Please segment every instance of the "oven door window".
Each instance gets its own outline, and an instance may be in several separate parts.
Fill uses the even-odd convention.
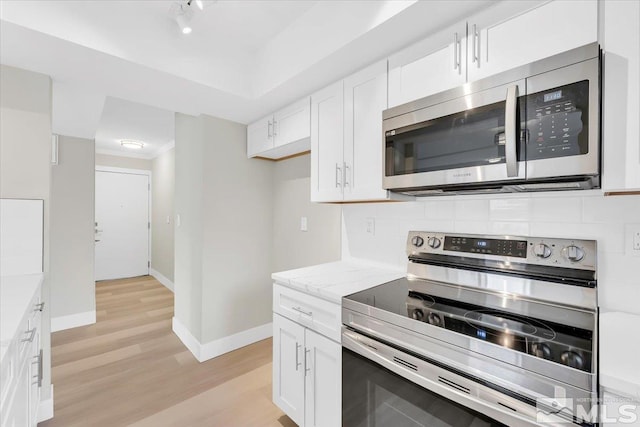
[[[411,382],[365,358],[343,347],[343,378],[342,425],[350,427],[418,427],[474,427],[505,426],[481,414],[442,397]]]
[[[499,164],[505,164],[505,101],[490,104],[387,132],[386,137],[386,175],[391,176]],[[522,98],[518,110],[525,107]],[[520,154],[522,150],[518,149],[518,160],[522,160]]]

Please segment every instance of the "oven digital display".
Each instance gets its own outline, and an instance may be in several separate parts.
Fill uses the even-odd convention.
[[[459,252],[475,253],[480,254],[506,256],[525,258],[527,257],[527,248],[528,242],[523,240],[495,239],[481,239],[469,237],[451,236],[445,236],[444,246],[444,250]]]
[[[547,102],[559,100],[562,98],[562,93],[561,89],[556,91],[544,94],[544,100],[545,104]]]

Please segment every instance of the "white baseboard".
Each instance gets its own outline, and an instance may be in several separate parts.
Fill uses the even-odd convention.
[[[37,418],[38,423],[45,421],[54,417],[54,391],[53,384],[51,384],[50,389],[50,396],[48,399],[40,401],[38,409],[38,420]]]
[[[66,316],[52,317],[51,320],[51,332],[55,332],[96,323],[96,310],[89,311]]]
[[[273,324],[269,323],[240,332],[205,344],[201,344],[176,317],[173,317],[173,330],[183,343],[189,349],[199,362],[203,362],[229,352],[267,338],[271,337],[273,332]]]
[[[174,292],[174,283],[165,276],[156,270],[152,268],[149,269],[149,274],[155,278],[163,285],[173,292]]]
[[[172,319],[172,329],[173,331],[187,348],[188,348],[198,361],[202,362],[200,355],[200,351],[201,345],[199,342],[179,320],[174,316]]]

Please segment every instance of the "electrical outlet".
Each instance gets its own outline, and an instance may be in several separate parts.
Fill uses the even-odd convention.
[[[366,232],[369,234],[375,235],[375,218],[367,218],[366,221]]]
[[[637,229],[633,231],[633,250],[636,251],[640,251],[640,230]]]

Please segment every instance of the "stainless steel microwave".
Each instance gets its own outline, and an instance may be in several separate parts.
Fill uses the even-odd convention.
[[[416,196],[483,191],[488,192],[508,192],[598,188],[600,184],[601,153],[600,144],[601,97],[600,90],[601,51],[597,42],[472,83],[383,111],[383,127],[384,189]]]

